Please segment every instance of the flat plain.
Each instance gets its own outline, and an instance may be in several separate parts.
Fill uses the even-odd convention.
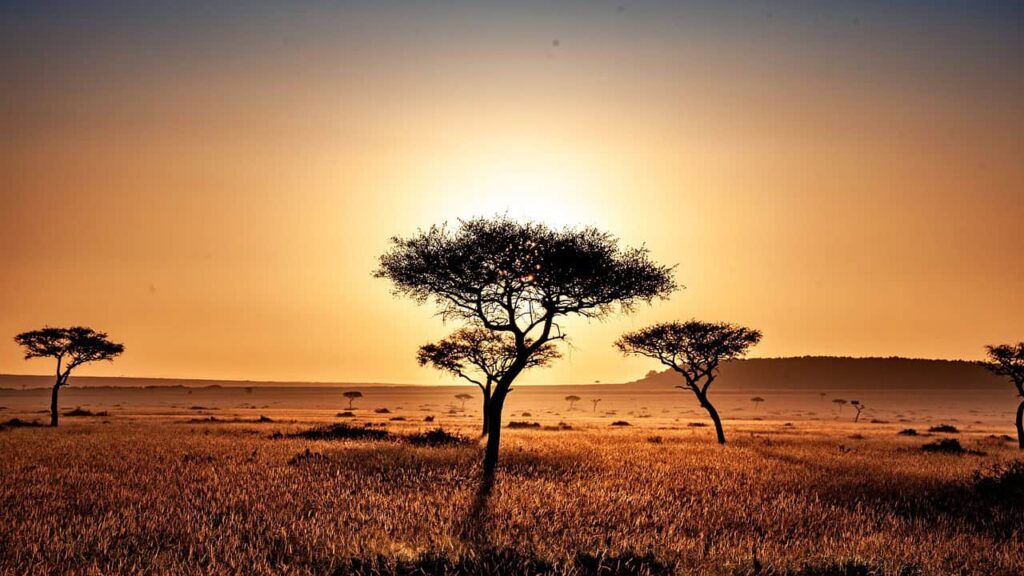
[[[698,407],[681,392],[643,393],[615,387],[573,387],[583,399],[569,409],[564,386],[513,393],[504,427],[502,461],[495,486],[487,497],[479,493],[479,409],[472,400],[463,408],[450,389],[366,389],[351,411],[337,389],[308,390],[221,388],[155,390],[69,389],[64,410],[85,415],[64,416],[60,428],[8,426],[0,434],[0,574],[180,573],[185,574],[321,574],[540,573],[563,574],[1020,574],[1024,569],[1024,464],[1012,438],[1012,401],[935,396],[916,410],[892,401],[852,422],[853,412],[815,394],[768,397],[756,406],[747,395],[721,394],[728,444],[718,446]],[[5,390],[0,395],[2,420],[45,421],[45,390]],[[379,439],[305,438],[296,433],[341,423],[351,430],[380,430]],[[921,446],[954,438],[964,452],[927,451]],[[433,442],[423,434],[440,427],[463,440]],[[958,432],[928,432],[943,423]]]

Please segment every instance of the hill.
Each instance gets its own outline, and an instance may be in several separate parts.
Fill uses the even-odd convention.
[[[858,390],[1005,390],[1010,386],[1005,380],[992,374],[976,363],[967,361],[896,358],[794,357],[790,358],[744,359],[724,363],[714,388],[719,391],[744,389],[785,390],[801,391]],[[671,371],[649,373],[647,377],[629,384],[638,387],[661,387],[680,384],[679,376]]]

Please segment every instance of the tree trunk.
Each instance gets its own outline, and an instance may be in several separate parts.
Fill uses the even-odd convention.
[[[496,394],[490,401],[488,423],[488,432],[486,449],[483,470],[485,481],[493,480],[498,459],[501,429],[501,416],[504,398],[501,394]]]
[[[58,396],[60,387],[60,383],[56,383],[52,388],[50,409],[51,415],[51,427],[57,427],[59,418],[58,405]]]
[[[489,432],[489,428],[490,414],[489,415],[490,404],[488,396],[485,391],[483,398],[482,423],[482,432],[481,436],[488,436]]]
[[[1018,437],[1019,448],[1024,450],[1024,400],[1022,400],[1018,407],[1016,417],[1016,425]]]
[[[726,442],[722,425],[720,418],[716,410],[706,397],[702,397],[700,400],[701,405],[704,407],[712,419],[715,426],[717,437],[718,444],[724,444]]]

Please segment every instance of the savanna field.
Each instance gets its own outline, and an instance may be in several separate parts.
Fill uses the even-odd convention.
[[[857,423],[831,418],[726,420],[730,443],[720,447],[700,419],[592,415],[581,409],[530,419],[517,414],[509,420],[542,426],[502,429],[503,454],[495,486],[487,497],[479,493],[481,446],[473,417],[444,413],[429,423],[421,410],[379,412],[361,407],[342,417],[279,410],[259,420],[256,411],[225,412],[195,408],[190,416],[154,412],[130,416],[119,413],[65,418],[60,428],[8,426],[0,435],[0,574],[178,573],[183,574],[423,574],[430,573],[911,575],[916,574],[1020,574],[1024,569],[1024,467],[1013,442],[983,426],[945,434],[917,426],[917,437],[899,434],[908,424]],[[926,452],[923,445],[956,438],[964,453]]]

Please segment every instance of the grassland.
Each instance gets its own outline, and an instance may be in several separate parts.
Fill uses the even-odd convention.
[[[428,427],[421,415],[384,415],[358,410],[352,424],[375,423],[393,433],[387,440],[308,440],[289,436],[313,425],[313,421],[229,422],[124,417],[72,419],[60,428],[10,428],[0,433],[0,574],[182,573],[187,574],[476,573],[483,572],[745,574],[1019,574],[1024,573],[1024,475],[1011,469],[1021,458],[1011,443],[979,431],[955,435],[973,453],[954,455],[921,451],[921,445],[936,438],[898,436],[900,425],[765,421],[728,424],[731,443],[719,448],[706,429],[678,421],[649,421],[619,428],[588,420],[567,429],[519,429],[506,431],[502,466],[492,494],[484,499],[478,493],[480,448],[475,442],[449,447],[413,446],[400,438]],[[444,425],[470,437],[476,428],[469,418]]]

